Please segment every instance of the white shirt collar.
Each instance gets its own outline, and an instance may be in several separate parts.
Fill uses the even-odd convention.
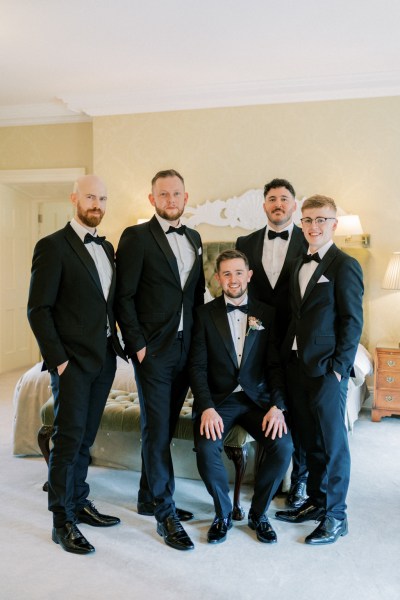
[[[323,258],[329,249],[333,244],[333,240],[329,240],[325,245],[321,246],[317,251],[321,259]],[[307,254],[311,254],[309,248]]]
[[[95,238],[97,235],[97,230],[95,230],[92,234],[92,231],[79,223],[79,222],[74,219],[76,218],[72,218],[70,222],[70,225],[81,239],[83,242],[84,240],[86,233],[91,233]]]

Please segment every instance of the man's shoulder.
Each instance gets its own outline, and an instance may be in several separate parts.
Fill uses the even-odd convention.
[[[255,239],[259,239],[260,237],[264,237],[266,229],[266,225],[264,227],[260,229],[245,236],[241,236],[237,238],[236,245],[236,247],[243,246],[253,243]]]
[[[273,315],[275,312],[275,308],[272,306],[266,303],[256,299],[252,298],[249,300],[249,304],[252,310],[254,310],[260,313],[269,314]]]

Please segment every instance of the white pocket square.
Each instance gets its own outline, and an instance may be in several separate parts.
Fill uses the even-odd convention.
[[[323,275],[321,275],[321,276],[317,282],[318,283],[322,283],[329,282],[329,280]]]
[[[198,255],[202,255],[202,249],[201,246],[198,250]]]

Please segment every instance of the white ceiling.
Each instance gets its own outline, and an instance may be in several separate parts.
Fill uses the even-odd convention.
[[[0,0],[0,125],[69,122],[103,115],[316,100],[400,95],[400,2],[396,0],[139,0]]]

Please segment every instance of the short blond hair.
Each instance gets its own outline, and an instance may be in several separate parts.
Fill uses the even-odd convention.
[[[327,196],[316,194],[306,199],[303,203],[301,207],[302,213],[306,209],[310,209],[327,207],[332,209],[336,215],[337,208],[334,200]]]

